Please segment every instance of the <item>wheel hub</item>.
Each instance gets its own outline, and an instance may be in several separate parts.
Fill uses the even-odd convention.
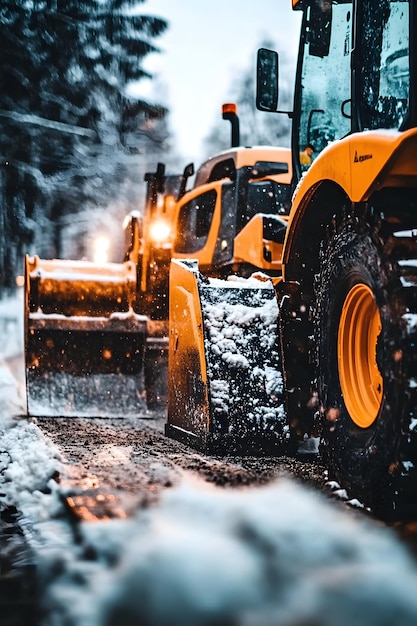
[[[348,292],[342,309],[338,334],[338,358],[339,378],[345,405],[353,421],[358,427],[365,428],[371,426],[378,416],[383,396],[383,379],[377,365],[376,352],[378,337],[381,331],[381,319],[374,295],[370,287],[362,283],[358,283]]]

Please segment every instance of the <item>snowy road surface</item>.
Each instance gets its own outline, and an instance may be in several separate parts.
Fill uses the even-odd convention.
[[[82,421],[32,420],[14,417],[25,412],[18,359],[0,363],[0,511],[16,506],[21,513],[20,524],[26,540],[35,552],[41,626],[215,626],[366,626],[411,626],[417,623],[417,568],[415,559],[393,531],[308,487],[311,465],[289,467],[272,462],[222,460],[202,456],[163,436],[161,418],[128,421],[86,420]],[[75,510],[77,503],[74,485],[82,493],[114,496],[113,514],[120,516],[104,521],[80,521],[69,516],[65,496],[73,496]],[[18,356],[20,339],[16,338],[16,355],[7,336],[7,357]],[[305,484],[289,476],[293,470],[308,474]]]

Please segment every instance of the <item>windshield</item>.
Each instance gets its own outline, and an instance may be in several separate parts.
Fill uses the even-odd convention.
[[[308,25],[303,53],[303,64],[301,80],[301,103],[299,131],[300,164],[302,170],[308,169],[310,164],[329,142],[339,139],[350,132],[350,101],[351,95],[350,82],[350,60],[352,45],[352,2],[340,2],[335,4],[328,0],[315,0],[308,9],[307,18]]]
[[[408,108],[409,82],[409,4],[407,0],[381,0],[377,4],[372,0],[364,0],[363,28],[361,38],[361,48],[369,52],[363,54],[363,71],[361,77],[362,108],[361,117],[363,129],[392,128],[399,128],[402,124]]]
[[[204,193],[199,194],[183,205],[180,210],[178,221],[177,236],[174,245],[176,251],[182,253],[191,253],[202,249],[206,243],[212,223],[216,203],[217,195],[216,190],[212,189]]]

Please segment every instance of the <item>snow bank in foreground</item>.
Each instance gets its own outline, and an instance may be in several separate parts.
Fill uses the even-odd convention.
[[[35,423],[30,423],[26,419],[17,417],[26,411],[18,384],[5,363],[0,360],[0,512],[11,506],[16,508],[22,514],[20,524],[28,540],[35,546],[39,540],[43,543],[41,527],[43,523],[62,512],[62,506],[59,496],[59,487],[53,477],[60,468],[60,456],[58,451],[43,435]]]
[[[363,519],[356,519],[323,498],[286,479],[268,487],[240,491],[208,490],[188,483],[165,493],[159,506],[140,513],[135,521],[82,524],[82,546],[79,558],[49,554],[43,566],[50,572],[46,603],[51,620],[46,625],[109,626],[138,626],[203,626],[207,625],[290,626],[305,624],[321,626],[407,626],[417,622],[417,571],[414,563],[388,529],[378,529]]]
[[[417,571],[415,562],[391,532],[356,516],[297,484],[289,481],[280,481],[267,487],[232,491],[207,487],[205,483],[186,484],[165,492],[157,507],[139,511],[136,519],[80,524],[76,542],[62,515],[59,486],[51,477],[60,466],[59,454],[34,423],[11,416],[22,413],[21,399],[9,370],[0,361],[0,511],[13,504],[24,514],[20,525],[32,546],[39,547],[39,587],[45,610],[40,626],[308,626],[409,626],[417,623]]]

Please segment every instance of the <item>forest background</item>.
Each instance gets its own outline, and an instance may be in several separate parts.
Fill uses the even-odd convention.
[[[160,53],[158,42],[170,26],[165,16],[150,15],[142,0],[4,0],[0,4],[1,50],[0,84],[0,298],[11,295],[21,281],[25,253],[51,258],[92,259],[95,238],[108,235],[110,241],[109,260],[119,262],[123,257],[123,219],[132,210],[141,210],[145,200],[145,173],[156,169],[158,162],[165,162],[168,173],[180,173],[186,163],[176,146],[170,119],[169,97],[164,99],[164,90],[147,66],[147,58]],[[255,66],[256,52],[254,48],[245,70],[235,73],[224,98],[238,103],[242,145],[290,145],[290,126],[288,117],[261,113],[255,110]],[[204,143],[204,159],[229,147],[230,129],[222,119],[219,111],[218,120],[207,126]],[[280,108],[291,109],[294,58],[284,45],[280,51]],[[149,81],[154,83],[149,98],[133,87]],[[280,41],[261,40],[256,47],[280,48]],[[210,99],[210,83],[206,96]]]

